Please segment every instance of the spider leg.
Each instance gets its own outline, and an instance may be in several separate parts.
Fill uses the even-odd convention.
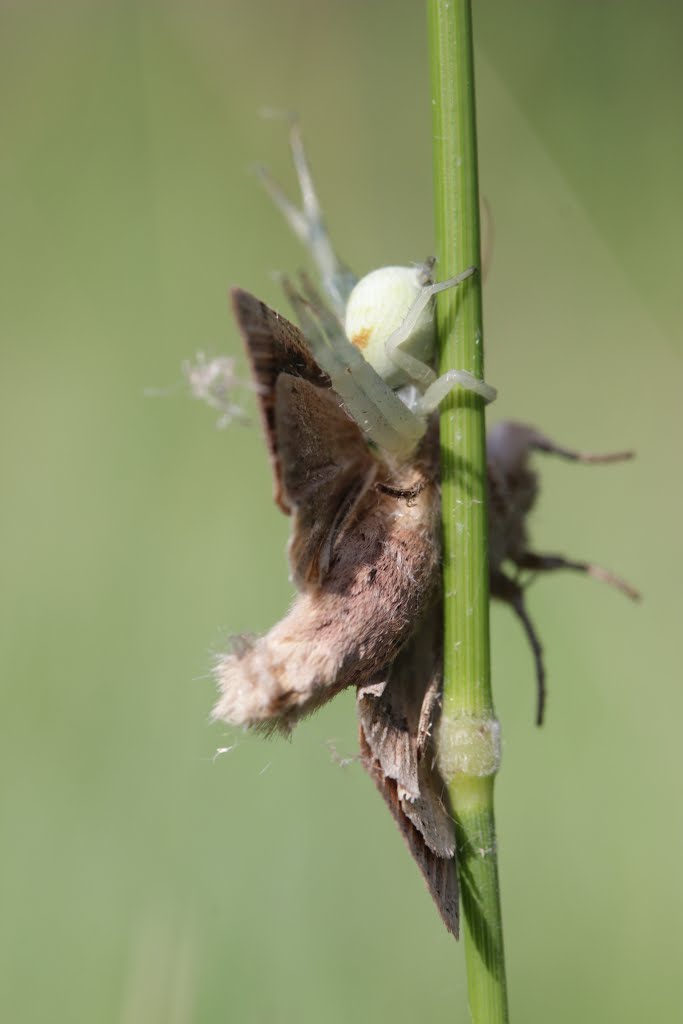
[[[471,267],[448,281],[436,283],[426,280],[400,325],[385,342],[386,354],[416,382],[426,387],[436,379],[436,375],[430,366],[401,349],[402,345],[408,341],[414,330],[422,313],[432,301],[435,295],[440,292],[456,286],[471,276],[475,271],[475,267]],[[422,270],[423,279],[432,270],[425,265]]]
[[[401,324],[386,341],[386,352],[390,359],[397,365],[401,367],[412,382],[425,389],[416,411],[421,415],[426,416],[435,410],[448,393],[458,386],[471,390],[483,397],[485,401],[490,402],[496,398],[496,390],[467,371],[461,370],[452,370],[438,378],[432,367],[402,349],[401,346],[409,340],[423,312],[438,293],[458,285],[470,277],[475,271],[475,267],[471,267],[455,277],[442,282],[424,284]]]
[[[418,401],[417,412],[425,416],[436,410],[446,396],[457,387],[469,390],[482,397],[487,404],[493,402],[497,396],[497,389],[465,370],[449,370],[430,385]]]
[[[520,584],[499,570],[491,574],[490,586],[492,595],[508,604],[513,610],[519,619],[524,629],[533,653],[536,671],[537,700],[536,711],[536,723],[539,727],[543,722],[546,699],[545,672],[542,647],[534,626],[526,610],[524,599],[524,591]]]
[[[515,559],[515,564],[520,568],[535,571],[553,571],[565,569],[581,572],[601,582],[605,582],[619,590],[632,600],[639,600],[641,595],[638,591],[625,581],[604,568],[588,562],[569,560],[559,555],[539,554],[527,551],[525,554]]]
[[[343,400],[347,410],[372,442],[387,451],[400,457],[410,455],[425,432],[425,422],[413,413],[384,381],[349,340],[336,316],[325,305],[308,278],[302,274],[304,295],[298,295],[289,281],[284,280],[285,289],[300,319],[305,337],[315,358],[328,375],[333,388]]]
[[[333,359],[333,354],[330,350],[324,332],[321,327],[310,302],[299,293],[286,275],[281,275],[280,282],[287,298],[294,310],[308,347],[319,366],[331,377],[331,370],[337,370],[337,364]]]
[[[269,116],[281,116],[290,121],[290,146],[301,193],[302,205],[301,210],[289,199],[267,169],[260,165],[255,169],[267,192],[296,235],[308,249],[314,261],[325,290],[339,316],[343,315],[348,297],[357,280],[352,272],[337,255],[331,243],[313,181],[303,142],[300,125],[296,116],[289,114],[273,114]]]

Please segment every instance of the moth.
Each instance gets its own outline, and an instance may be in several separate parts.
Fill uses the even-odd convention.
[[[489,400],[491,387],[458,370],[449,380],[438,379],[429,366],[429,326],[419,322],[434,294],[428,266],[412,276],[400,315],[380,332],[375,366],[361,353],[377,323],[349,330],[348,311],[356,284],[329,246],[296,130],[292,141],[304,198],[304,214],[292,208],[268,178],[266,184],[302,237],[312,238],[322,278],[335,309],[329,311],[306,278],[301,295],[288,280],[284,286],[301,323],[300,328],[244,290],[232,290],[233,309],[252,370],[273,474],[274,501],[291,520],[288,558],[297,594],[289,613],[264,636],[240,640],[215,666],[219,695],[213,718],[266,733],[289,733],[296,723],[348,687],[356,687],[361,761],[386,802],[421,871],[448,931],[459,934],[455,830],[446,787],[437,769],[434,739],[440,711],[442,658],[439,443],[435,405],[454,385],[467,387]],[[511,606],[524,626],[536,659],[537,722],[543,721],[545,678],[541,646],[525,608],[523,585],[506,568],[539,572],[572,569],[608,581],[634,597],[636,593],[624,582],[592,564],[531,551],[527,535],[527,517],[538,495],[538,481],[529,457],[537,450],[588,463],[629,458],[630,452],[598,457],[562,448],[529,426],[503,421],[488,434],[488,464],[491,594]],[[467,274],[445,284],[451,288],[467,279]],[[375,368],[383,358],[388,364],[381,373]]]

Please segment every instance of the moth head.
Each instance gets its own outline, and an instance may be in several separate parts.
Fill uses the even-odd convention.
[[[345,310],[345,331],[347,336],[386,383],[394,389],[409,382],[405,372],[387,353],[386,343],[392,334],[400,327],[425,284],[425,267],[390,266],[377,269],[361,278],[350,293]],[[401,345],[402,350],[424,362],[431,363],[435,347],[434,304],[432,300],[421,313],[406,342]]]

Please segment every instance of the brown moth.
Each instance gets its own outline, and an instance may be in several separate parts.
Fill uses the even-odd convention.
[[[446,788],[436,768],[433,736],[440,709],[441,681],[440,529],[438,423],[433,419],[409,458],[391,455],[369,441],[312,354],[301,330],[248,293],[237,289],[232,292],[233,307],[251,365],[273,469],[275,502],[292,520],[288,557],[298,594],[289,613],[262,638],[244,640],[216,664],[220,694],[213,718],[265,732],[289,732],[296,722],[351,685],[357,689],[361,761],[382,794],[421,871],[448,931],[458,935],[458,897],[454,825]],[[594,565],[529,551],[525,521],[538,493],[537,477],[528,462],[532,451],[544,451],[582,462],[609,461],[630,457],[630,453],[593,457],[561,448],[528,426],[500,422],[489,434],[491,594],[510,605],[523,623],[535,656],[538,694],[536,721],[542,722],[545,690],[542,650],[524,606],[524,591],[518,580],[504,572],[504,564],[536,572],[572,569],[608,581],[632,597],[638,596],[627,584]]]
[[[299,594],[289,614],[266,635],[221,660],[217,671],[222,693],[215,715],[236,724],[288,732],[292,724],[345,688],[380,678],[415,628],[435,588],[439,555],[437,542],[438,488],[433,437],[426,438],[409,464],[391,464],[373,451],[307,350],[299,329],[244,291],[233,292],[233,303],[256,379],[269,451],[273,465],[276,503],[293,518],[289,549],[292,575]]]

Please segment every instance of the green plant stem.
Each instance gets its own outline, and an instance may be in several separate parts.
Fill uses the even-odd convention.
[[[474,1024],[508,1021],[508,1015],[493,803],[493,782],[498,763],[498,736],[490,684],[489,612],[485,423],[482,399],[459,389],[444,403],[441,419],[441,451],[444,582],[444,702],[439,737],[439,762],[448,781],[457,834],[459,883],[461,890],[470,1010]],[[428,0],[432,88],[435,207],[439,279],[450,278],[470,266],[481,267],[471,5],[470,0]],[[438,296],[437,318],[440,341],[440,372],[457,367],[483,378],[483,339],[481,277],[479,271],[459,287]]]

